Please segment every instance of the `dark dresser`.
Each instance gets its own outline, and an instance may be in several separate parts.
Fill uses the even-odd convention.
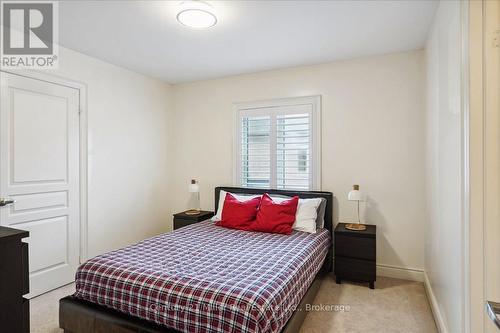
[[[371,289],[374,289],[374,284],[376,280],[376,225],[367,225],[367,229],[362,231],[354,231],[346,229],[344,223],[339,223],[336,227],[334,233],[334,267],[337,283],[341,283],[342,278],[343,279],[361,282],[368,282]]]
[[[185,212],[178,213],[173,215],[174,216],[173,223],[173,229],[175,230],[183,227],[189,225],[203,221],[209,219],[214,216],[214,213],[210,211],[200,211],[199,213],[194,215],[190,215]]]
[[[22,296],[29,293],[28,245],[21,240],[29,236],[29,232],[0,226],[0,331],[12,333],[27,333],[30,331],[29,300]]]

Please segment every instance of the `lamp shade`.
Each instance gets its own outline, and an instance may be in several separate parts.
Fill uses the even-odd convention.
[[[362,195],[360,191],[359,190],[359,185],[354,185],[352,190],[348,193],[348,200],[351,201],[362,201]]]
[[[190,193],[199,193],[199,186],[197,182],[195,181],[197,180],[192,180],[190,185],[189,183],[189,185],[188,189]]]

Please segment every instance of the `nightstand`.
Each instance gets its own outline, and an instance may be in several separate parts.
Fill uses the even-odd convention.
[[[183,227],[189,225],[197,223],[208,219],[214,216],[214,213],[210,211],[200,211],[200,213],[195,215],[189,215],[184,212],[179,213],[172,215],[174,216],[173,223],[173,229],[175,230]]]
[[[334,269],[337,283],[340,284],[342,279],[363,282],[368,282],[371,289],[374,289],[374,283],[376,280],[376,225],[367,225],[367,229],[363,231],[353,231],[345,228],[346,223],[339,223],[334,230],[334,252],[335,250]]]

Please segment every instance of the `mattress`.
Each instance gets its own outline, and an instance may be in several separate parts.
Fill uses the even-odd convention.
[[[323,263],[331,243],[329,231],[321,228],[315,235],[295,230],[291,235],[274,234],[234,230],[216,226],[210,221],[205,221],[157,236],[128,247],[92,258],[78,268],[76,275],[76,290],[75,297],[88,301],[183,332],[280,332],[311,284]]]

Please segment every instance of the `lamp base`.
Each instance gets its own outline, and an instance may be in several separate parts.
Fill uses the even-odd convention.
[[[366,225],[357,223],[348,223],[350,224],[346,224],[345,227],[346,229],[356,231],[363,231],[367,229]]]
[[[185,211],[186,216],[187,215],[196,215],[200,214],[201,210],[197,209],[191,209],[187,211]]]

